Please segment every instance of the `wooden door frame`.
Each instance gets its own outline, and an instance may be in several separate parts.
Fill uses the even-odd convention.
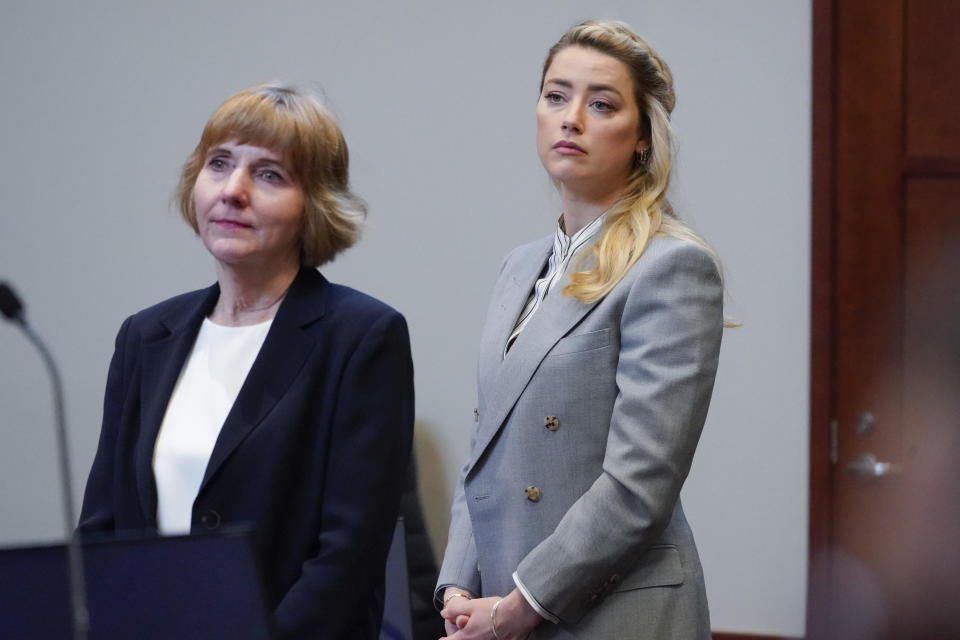
[[[829,637],[831,509],[831,487],[834,468],[831,459],[831,422],[833,418],[835,375],[832,356],[835,345],[835,303],[834,299],[835,251],[834,225],[835,197],[834,173],[835,155],[834,105],[836,68],[835,18],[836,0],[812,0],[812,59],[811,248],[809,427],[809,487],[808,572],[806,618],[806,637],[812,639]]]

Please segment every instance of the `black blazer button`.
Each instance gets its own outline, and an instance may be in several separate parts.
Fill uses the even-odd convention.
[[[216,510],[208,509],[203,512],[200,517],[200,524],[207,529],[215,529],[219,527],[222,521],[222,517]]]

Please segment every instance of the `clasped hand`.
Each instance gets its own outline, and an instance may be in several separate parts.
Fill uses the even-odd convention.
[[[444,640],[525,640],[540,620],[540,616],[530,607],[519,593],[515,590],[503,599],[496,612],[496,636],[491,615],[494,605],[502,599],[498,596],[472,599],[461,597],[448,598],[446,607],[440,612],[445,624],[446,635]]]

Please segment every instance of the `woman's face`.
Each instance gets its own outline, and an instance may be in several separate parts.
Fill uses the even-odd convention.
[[[227,265],[257,265],[268,268],[298,264],[305,203],[305,197],[302,189],[278,154],[262,147],[228,141],[210,148],[193,188],[199,234],[204,244],[217,261]]]
[[[537,147],[541,162],[551,177],[560,184],[562,190],[595,200],[608,198],[622,190],[632,170],[635,155],[649,144],[641,136],[639,109],[634,98],[633,84],[627,67],[617,59],[595,50],[572,45],[556,53],[544,76],[543,87],[537,108]]]

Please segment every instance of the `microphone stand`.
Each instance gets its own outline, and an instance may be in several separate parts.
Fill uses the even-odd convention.
[[[86,640],[89,628],[89,620],[86,602],[83,562],[78,538],[74,531],[74,509],[65,415],[63,404],[63,389],[60,374],[52,355],[42,340],[25,318],[22,305],[14,292],[4,283],[0,282],[0,305],[5,316],[19,326],[30,341],[38,350],[51,378],[53,389],[59,465],[62,479],[62,503],[67,539],[68,570],[73,632],[74,640]]]

